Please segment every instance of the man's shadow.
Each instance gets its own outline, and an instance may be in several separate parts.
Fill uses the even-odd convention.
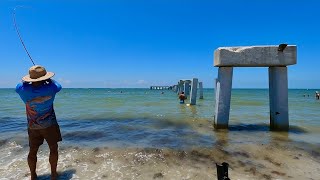
[[[76,170],[74,169],[69,169],[71,170],[67,170],[62,172],[58,171],[59,177],[58,175],[58,180],[70,180],[72,177],[74,173],[75,175]],[[50,180],[50,174],[46,174],[38,176],[37,180]]]

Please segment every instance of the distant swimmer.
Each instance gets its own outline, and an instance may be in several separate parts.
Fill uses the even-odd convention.
[[[184,92],[181,92],[180,96],[179,94],[180,104],[184,104],[184,100],[186,99]]]
[[[320,94],[317,90],[315,93],[316,100],[317,98],[319,101],[320,97]]]
[[[161,93],[162,94],[164,94],[163,90]]]

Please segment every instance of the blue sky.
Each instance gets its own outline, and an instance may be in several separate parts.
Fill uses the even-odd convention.
[[[55,79],[59,81],[64,87],[147,87],[151,85],[171,85],[182,79],[197,77],[204,82],[204,87],[212,88],[217,74],[217,68],[213,66],[213,51],[220,46],[265,45],[276,45],[282,43],[294,44],[298,46],[298,64],[288,67],[289,88],[319,88],[320,84],[320,23],[320,2],[316,1],[272,0],[211,1],[138,0],[89,0],[85,1],[79,0],[54,1],[42,0],[0,0],[0,57],[1,63],[0,78],[0,87],[14,87],[27,72],[28,68],[32,65],[21,45],[13,25],[12,14],[14,7],[22,5],[26,7],[17,9],[16,16],[19,28],[25,43],[35,62],[56,73]],[[234,68],[233,88],[268,88],[268,68]]]

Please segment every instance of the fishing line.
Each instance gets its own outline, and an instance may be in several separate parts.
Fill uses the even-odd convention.
[[[14,26],[16,30],[20,40],[26,52],[30,59],[33,64],[34,66],[35,64],[25,45],[23,41],[17,26],[15,13],[17,8],[20,7],[24,7],[22,6],[18,6],[14,8],[13,12],[13,16]]]

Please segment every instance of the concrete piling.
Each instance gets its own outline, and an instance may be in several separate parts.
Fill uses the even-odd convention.
[[[269,67],[269,92],[270,114],[270,129],[273,130],[288,130],[289,128],[289,124],[288,103],[288,86],[287,71],[287,67]]]
[[[197,90],[198,80],[197,78],[193,78],[192,80],[191,91],[190,97],[191,95],[190,101],[190,105],[196,105],[197,94]]]
[[[228,128],[229,115],[230,109],[231,94],[232,84],[233,68],[231,67],[219,67],[218,72],[218,77],[216,81],[216,87],[215,91],[216,95],[215,113],[214,120],[214,127],[218,129],[224,128]]]
[[[184,92],[186,97],[188,97],[190,94],[190,80],[189,82],[188,80],[184,82]]]

